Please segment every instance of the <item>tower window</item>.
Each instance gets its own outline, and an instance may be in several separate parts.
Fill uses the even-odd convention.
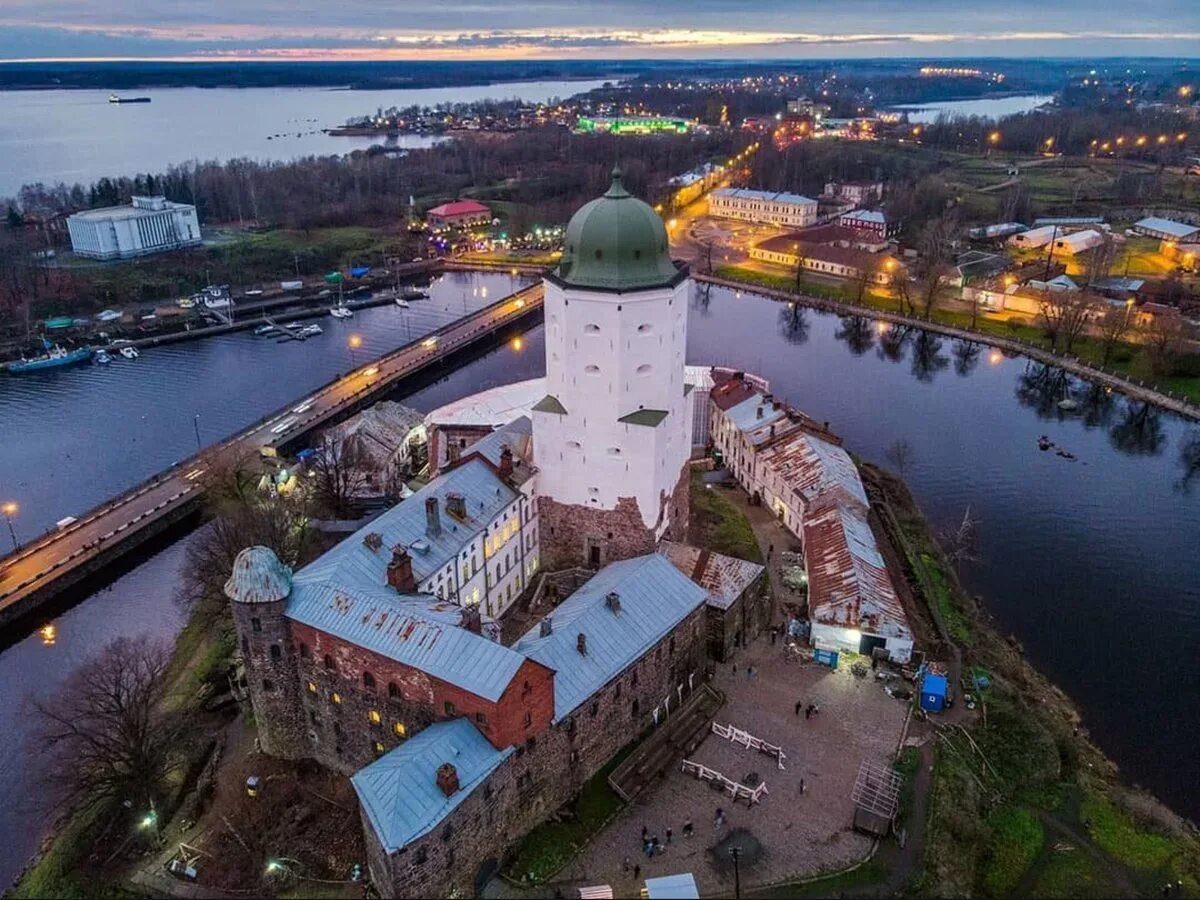
[[[594,364],[590,364],[585,367],[585,373],[591,375],[600,375],[600,367]]]
[[[637,328],[637,332],[641,334],[646,334],[650,333],[654,329],[650,323],[641,323]]]
[[[331,671],[335,668],[333,659],[331,655],[327,654],[324,657],[324,668]]]
[[[251,619],[251,625],[253,633],[261,633],[262,627],[261,620],[256,617]]]
[[[598,324],[592,323],[586,324],[584,329],[586,333],[590,333],[594,334],[600,332],[600,328]]]
[[[393,723],[392,729],[395,735],[402,738],[406,736],[407,730],[404,723],[397,721]]]
[[[367,671],[364,671],[362,677],[363,686],[365,690],[374,691],[376,688],[376,682],[373,674]]]
[[[381,716],[379,711],[373,709],[368,711],[368,717],[370,724],[375,725],[381,724]]]
[[[649,364],[642,364],[637,367],[636,372],[637,374],[642,375],[649,374],[652,370],[652,366]]]
[[[282,658],[282,648],[277,644],[272,644],[270,647],[270,654],[272,661],[280,661]]]

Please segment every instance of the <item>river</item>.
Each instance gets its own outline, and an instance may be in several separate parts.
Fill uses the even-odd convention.
[[[1014,95],[1014,96],[983,98],[967,100],[939,101],[917,104],[903,104],[889,108],[894,111],[907,112],[910,121],[914,123],[930,123],[936,121],[940,116],[959,117],[977,116],[998,119],[1004,116],[1031,111],[1052,101],[1054,95]]]
[[[850,450],[887,466],[887,449],[900,437],[913,448],[905,476],[935,526],[959,520],[968,505],[980,525],[981,559],[964,573],[969,589],[982,596],[1002,631],[1021,640],[1031,661],[1076,699],[1095,738],[1129,775],[1180,812],[1200,820],[1200,755],[1189,752],[1200,717],[1200,696],[1189,675],[1200,640],[1200,588],[1195,577],[1195,549],[1200,538],[1200,428],[1034,365],[977,346],[806,310],[793,322],[782,304],[714,288],[707,303],[694,301],[689,332],[689,362],[732,364],[768,376],[775,391],[843,435]],[[346,329],[328,319],[324,336],[302,345],[265,343],[245,333],[146,351],[137,362],[65,371],[34,379],[0,381],[0,422],[21,441],[0,441],[0,478],[33,499],[20,527],[36,528],[78,510],[195,449],[192,415],[199,410],[206,444],[315,387],[348,365],[345,334],[363,335],[363,356],[385,352],[408,339],[402,312],[388,307],[359,312]],[[183,557],[177,543],[58,619],[53,647],[36,632],[0,654],[0,728],[9,738],[0,751],[0,794],[21,798],[33,790],[35,772],[18,745],[29,724],[19,707],[27,691],[49,692],[85,657],[116,632],[172,633],[181,623],[171,583]],[[426,411],[486,387],[543,374],[544,346],[540,327],[405,400]],[[513,285],[505,275],[446,275],[423,311],[413,303],[414,333],[505,293]],[[38,836],[24,807],[8,803],[0,814],[0,882],[17,871]],[[1077,455],[1075,462],[1036,449],[1042,433]],[[1060,413],[1056,404],[1069,392],[1082,403],[1076,414]],[[1195,440],[1191,469],[1183,463]],[[1181,686],[1166,676],[1183,671]]]
[[[517,99],[531,103],[566,97],[602,86],[603,80],[587,81],[541,81],[405,90],[356,91],[315,88],[158,88],[121,92],[126,96],[150,96],[152,103],[110,105],[107,91],[78,90],[0,91],[0,197],[14,196],[24,183],[90,183],[102,177],[162,172],[170,164],[246,157],[258,160],[286,160],[304,156],[339,154],[384,142],[378,137],[330,137],[320,129],[341,125],[351,117],[374,114],[377,109],[492,99]],[[390,143],[397,147],[424,147],[438,139],[430,136],[405,135]]]

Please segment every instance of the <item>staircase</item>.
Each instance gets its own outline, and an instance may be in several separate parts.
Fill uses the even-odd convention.
[[[681,760],[689,757],[710,732],[712,719],[725,701],[724,695],[706,683],[694,692],[684,705],[660,726],[613,771],[608,780],[611,788],[628,803],[650,785],[659,781],[676,768]]]

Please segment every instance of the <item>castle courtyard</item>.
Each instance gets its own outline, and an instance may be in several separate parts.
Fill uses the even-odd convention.
[[[903,729],[907,705],[888,696],[874,677],[856,678],[844,662],[836,672],[821,665],[784,662],[780,645],[763,636],[738,657],[736,667],[721,665],[713,685],[727,696],[714,721],[734,726],[783,749],[786,757],[781,771],[773,758],[710,733],[690,759],[741,783],[752,772],[765,781],[768,793],[752,808],[681,771],[677,763],[661,783],[643,792],[554,880],[574,884],[611,884],[617,896],[636,896],[645,878],[692,871],[703,895],[733,892],[734,876],[726,839],[732,834],[744,847],[739,865],[743,888],[839,870],[863,859],[871,849],[871,839],[852,830],[853,808],[851,790],[863,759],[889,765]],[[649,859],[642,850],[642,827],[665,844],[667,828],[673,831],[668,850]],[[639,880],[622,870],[625,857],[640,867]],[[728,822],[719,830],[713,826],[718,806]],[[806,720],[804,710],[811,702],[821,710]],[[694,823],[694,837],[684,838],[684,823]]]

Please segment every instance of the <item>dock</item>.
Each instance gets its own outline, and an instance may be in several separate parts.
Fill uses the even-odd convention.
[[[199,509],[204,492],[204,475],[216,463],[255,457],[265,448],[277,449],[298,443],[317,429],[336,422],[373,403],[403,383],[431,371],[440,371],[503,335],[535,323],[542,315],[543,289],[540,281],[420,338],[329,383],[268,416],[233,437],[212,446],[81,515],[66,528],[46,534],[0,560],[0,627],[31,613],[52,597],[106,566]]]

